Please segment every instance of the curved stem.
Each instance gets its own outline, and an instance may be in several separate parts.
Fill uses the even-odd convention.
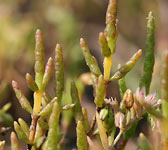
[[[121,136],[124,131],[123,129],[120,129],[120,131],[116,138],[115,139],[113,143],[113,148],[119,140]]]

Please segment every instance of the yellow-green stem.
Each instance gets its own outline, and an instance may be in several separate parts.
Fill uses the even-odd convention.
[[[112,64],[112,55],[108,56],[110,57],[105,57],[104,60],[104,79],[105,81],[109,81],[110,77],[111,68]]]
[[[42,100],[42,95],[43,91],[41,90],[39,91],[35,91],[34,94],[34,101],[33,114],[37,115],[40,111],[40,108]]]

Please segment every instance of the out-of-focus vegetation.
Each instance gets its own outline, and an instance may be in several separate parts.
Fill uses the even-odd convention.
[[[0,3],[0,85],[2,90],[4,82],[8,87],[5,91],[1,90],[3,96],[0,95],[0,101],[2,101],[1,109],[5,103],[9,102],[13,103],[8,113],[11,113],[14,119],[21,117],[21,111],[23,111],[20,107],[11,89],[11,80],[13,79],[17,80],[28,97],[32,100],[32,93],[27,90],[24,80],[26,72],[33,73],[34,53],[34,34],[37,28],[40,28],[44,34],[44,46],[46,50],[46,58],[49,56],[54,56],[53,50],[56,43],[60,43],[63,47],[64,51],[64,57],[65,75],[68,79],[66,84],[68,90],[69,78],[73,77],[77,77],[82,73],[89,70],[84,63],[84,58],[80,52],[79,41],[79,37],[84,37],[89,45],[91,51],[96,57],[102,70],[103,67],[102,63],[103,57],[99,54],[100,49],[98,46],[98,33],[104,29],[105,14],[108,2],[108,0],[78,0],[74,1],[70,0],[45,0],[42,2],[39,0],[35,1],[31,0],[1,0]],[[168,4],[167,0],[126,0],[124,1],[119,1],[118,8],[119,29],[119,33],[117,41],[116,53],[114,54],[113,73],[118,69],[116,67],[119,62],[123,65],[128,60],[129,56],[133,54],[137,48],[145,48],[146,32],[146,15],[149,11],[153,11],[156,19],[156,30],[155,63],[153,76],[156,80],[152,80],[151,89],[152,91],[156,90],[159,98],[160,80],[159,81],[160,64],[160,57],[162,50],[167,49],[168,37],[168,30],[167,32],[168,21],[167,16]],[[132,89],[136,88],[143,69],[143,64],[139,61],[136,67],[126,77],[128,87]],[[91,100],[93,96],[91,87],[87,86],[84,95],[85,100],[84,104],[93,110],[93,106]],[[119,99],[120,97],[117,83],[114,83],[109,87],[110,95]],[[30,119],[25,111],[23,116],[29,121]],[[78,82],[78,86],[81,90],[82,94],[83,88],[80,82]],[[52,85],[49,85],[48,89],[52,90]],[[89,116],[92,116],[93,112],[89,112]],[[145,123],[141,130],[146,126]]]

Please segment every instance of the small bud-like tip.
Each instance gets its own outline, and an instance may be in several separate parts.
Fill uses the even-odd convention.
[[[48,60],[50,62],[53,60],[51,56]]]
[[[14,126],[16,126],[18,124],[15,120],[14,122]]]
[[[15,88],[19,85],[18,84],[16,81],[12,80],[12,84],[13,88]]]
[[[14,138],[15,134],[12,130],[11,135],[12,138],[13,136]]]
[[[30,76],[30,74],[28,73],[26,73],[26,77]]]
[[[129,89],[128,88],[124,94],[123,99],[123,100],[126,108],[129,109],[133,106],[134,100],[133,94],[131,90]]]
[[[99,34],[99,38],[100,37],[104,35],[103,32],[100,32]]]
[[[20,119],[19,117],[18,122],[22,121],[21,117]]]
[[[140,49],[139,48],[138,53],[142,55],[142,49]]]
[[[150,17],[153,17],[153,14],[151,10],[148,15],[148,19],[150,19]]]
[[[29,73],[26,73],[26,79],[28,80],[31,76]]]
[[[16,144],[18,142],[17,139],[15,132],[12,131],[11,134],[10,139],[11,137],[11,142],[14,142]]]
[[[139,136],[141,139],[145,138],[144,134],[142,133],[140,133]]]
[[[14,80],[12,80],[12,84],[16,84],[17,82]]]
[[[101,74],[99,77],[99,79],[103,79],[103,75]]]
[[[36,32],[36,34],[41,34],[41,33],[40,29],[37,29]]]
[[[80,42],[83,42],[85,40],[82,38],[80,38]]]
[[[56,44],[56,49],[61,49],[61,45],[60,44]]]
[[[54,97],[53,100],[56,101],[57,101],[57,97]]]
[[[40,29],[37,29],[35,34],[36,42],[39,41],[42,37],[42,31],[41,33]]]
[[[47,69],[48,69],[53,66],[53,61],[52,57],[50,57],[47,62],[47,66],[46,64]]]
[[[82,38],[80,38],[80,44],[81,48],[86,47],[86,43],[84,39]]]

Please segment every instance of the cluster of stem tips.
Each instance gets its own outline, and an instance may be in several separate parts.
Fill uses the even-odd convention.
[[[96,135],[99,135],[100,139],[99,145],[100,149],[109,150],[120,150],[124,149],[128,141],[134,134],[139,121],[146,115],[151,120],[151,126],[159,131],[161,134],[162,139],[160,144],[163,150],[168,150],[168,95],[168,51],[165,52],[163,58],[161,78],[161,99],[157,100],[155,98],[155,93],[149,94],[152,77],[154,62],[155,32],[155,19],[150,11],[147,19],[147,29],[146,46],[145,50],[139,50],[123,65],[119,65],[118,69],[115,73],[111,74],[112,70],[112,59],[115,52],[118,32],[117,5],[117,0],[109,0],[109,2],[106,14],[106,26],[103,33],[102,31],[99,35],[99,44],[101,49],[101,53],[104,58],[103,66],[104,70],[103,73],[98,65],[97,61],[90,51],[88,46],[83,38],[80,39],[80,46],[87,65],[90,69],[90,73],[84,74],[92,81],[88,83],[92,85],[94,89],[94,102],[96,106],[95,114],[91,123],[89,122],[86,108],[82,107],[81,102],[81,96],[80,96],[74,80],[71,81],[70,88],[71,102],[65,104],[64,99],[65,101],[67,93],[66,88],[67,80],[64,79],[64,71],[63,54],[61,46],[57,43],[55,50],[55,58],[50,57],[45,65],[44,51],[42,34],[39,28],[36,32],[35,37],[36,41],[35,48],[35,64],[34,69],[35,75],[35,79],[28,72],[26,75],[27,86],[34,92],[34,102],[32,107],[29,100],[25,97],[16,81],[12,81],[12,85],[17,98],[22,108],[28,112],[31,115],[32,119],[30,126],[21,118],[14,122],[14,126],[15,132],[11,132],[11,150],[19,150],[18,138],[27,144],[27,150],[59,150],[64,149],[65,141],[65,127],[69,127],[70,117],[74,117],[76,124],[76,130],[77,140],[76,144],[78,150],[96,149],[94,143]],[[127,88],[125,77],[129,71],[133,68],[141,57],[144,52],[144,66],[143,73],[135,93],[131,89]],[[118,81],[121,99],[120,101],[112,97],[107,97],[107,91],[109,83],[114,81]],[[147,147],[152,150],[152,146],[147,140],[147,139],[142,132],[140,135],[140,144],[139,149],[143,150]],[[54,89],[55,97],[52,98],[46,88],[52,75],[54,71]],[[5,142],[3,140],[0,144],[0,149],[4,149]],[[73,116],[69,116],[70,113],[65,112],[71,112]],[[161,103],[162,107],[159,107]]]

